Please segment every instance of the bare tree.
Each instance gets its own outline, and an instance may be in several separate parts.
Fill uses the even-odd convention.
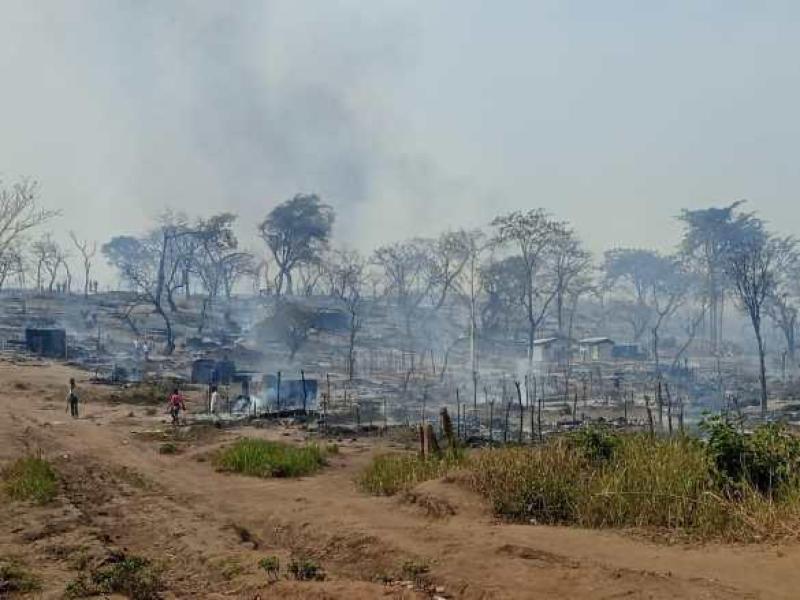
[[[740,307],[749,316],[756,339],[759,358],[759,368],[761,388],[761,411],[764,416],[767,411],[768,395],[766,374],[765,353],[762,331],[762,323],[765,305],[775,291],[780,270],[783,264],[796,259],[796,241],[792,238],[778,238],[767,232],[762,221],[750,215],[736,236],[729,237],[725,255],[725,271],[733,286]]]
[[[84,297],[88,298],[91,281],[90,277],[93,260],[96,255],[97,249],[97,242],[82,241],[78,239],[74,231],[70,231],[70,237],[74,245],[78,251],[82,259],[85,279],[84,280]]]
[[[797,357],[797,342],[798,320],[800,316],[800,262],[792,258],[781,263],[775,273],[775,285],[764,307],[766,313],[782,333],[786,344],[786,353],[794,369],[796,365]]]
[[[553,239],[553,260],[552,275],[556,291],[555,306],[559,335],[565,335],[565,305],[571,300],[572,305],[576,306],[580,297],[588,288],[586,279],[591,268],[591,254],[585,249],[572,228],[565,224],[557,224]]]
[[[24,276],[25,266],[24,258],[22,253],[16,245],[12,243],[0,256],[0,291],[4,288],[9,279],[15,277],[19,278]]]
[[[412,323],[417,315],[420,307],[429,295],[434,283],[431,274],[431,257],[429,240],[415,239],[380,247],[374,253],[373,261],[381,270],[385,279],[386,293],[395,299],[404,317],[406,333],[409,344],[413,341]]]
[[[528,327],[528,352],[529,364],[533,361],[534,343],[537,331],[556,295],[556,288],[546,281],[546,272],[559,226],[540,208],[526,213],[515,212],[495,218],[492,223],[496,230],[494,241],[497,245],[515,248],[518,253],[522,266],[522,287],[519,299],[524,309]]]
[[[21,236],[30,230],[48,221],[59,214],[59,211],[46,210],[38,206],[37,196],[38,186],[36,182],[28,179],[23,179],[9,186],[4,186],[0,180],[0,255],[4,254]]]
[[[31,245],[31,250],[36,262],[36,276],[37,288],[41,291],[45,291],[45,276],[48,277],[46,288],[48,292],[53,292],[60,267],[64,258],[63,252],[58,245],[52,238],[50,234],[46,234]]]
[[[434,306],[437,310],[444,305],[450,292],[454,289],[460,276],[470,259],[470,253],[472,241],[469,232],[462,230],[444,232],[436,240],[431,243],[429,252],[430,260],[428,264],[432,286],[432,291],[435,292]]]
[[[334,295],[347,311],[349,318],[348,361],[348,379],[352,380],[355,374],[356,366],[355,348],[357,336],[362,327],[364,302],[363,293],[366,282],[366,264],[363,258],[355,251],[338,251],[333,254],[330,265],[332,289]]]

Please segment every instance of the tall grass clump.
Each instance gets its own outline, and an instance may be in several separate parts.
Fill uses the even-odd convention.
[[[257,477],[298,477],[312,474],[318,471],[326,464],[325,451],[315,444],[299,447],[282,443],[250,438],[242,438],[229,447],[219,452],[214,459],[214,464],[219,470]]]
[[[43,458],[30,456],[18,459],[2,471],[3,488],[10,498],[21,501],[30,501],[40,504],[45,504],[53,500],[58,492],[58,479],[56,474],[49,462]]]
[[[609,462],[592,477],[586,493],[579,504],[575,520],[579,524],[592,527],[649,527],[673,529],[695,529],[703,531],[715,531],[726,526],[730,519],[727,505],[715,489],[712,462],[704,447],[696,440],[688,438],[654,438],[640,434],[625,436]]]
[[[427,458],[423,458],[415,454],[402,454],[398,453],[378,455],[371,462],[358,476],[357,481],[359,488],[368,493],[381,496],[391,496],[413,487],[419,483],[444,476],[447,472],[464,464],[465,458],[463,451],[456,449],[446,451],[440,456],[434,456]]]
[[[473,489],[488,498],[496,513],[515,520],[532,520],[543,523],[558,523],[574,521],[578,505],[585,493],[592,465],[583,453],[565,438],[552,440],[544,447],[513,447],[480,451],[471,461],[468,480]]]
[[[489,449],[478,452],[470,461],[467,483],[490,501],[495,513],[512,520],[575,525],[597,528],[642,528],[745,541],[787,535],[800,536],[800,485],[797,473],[800,442],[779,426],[764,425],[748,435],[721,419],[707,424],[708,441],[681,436],[673,438],[636,434],[616,434],[603,430],[590,430],[555,438],[538,447]]]

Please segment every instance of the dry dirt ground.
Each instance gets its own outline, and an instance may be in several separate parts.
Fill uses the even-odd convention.
[[[264,480],[217,473],[207,459],[211,451],[243,434],[301,441],[303,432],[277,426],[265,429],[208,430],[179,443],[183,451],[176,455],[159,454],[164,415],[121,401],[115,391],[86,383],[86,375],[59,365],[0,362],[0,466],[26,453],[41,452],[55,463],[61,478],[61,492],[56,502],[43,508],[2,500],[0,507],[0,557],[13,557],[39,575],[45,585],[37,597],[61,598],[66,584],[93,562],[120,551],[148,558],[164,566],[167,598],[430,598],[656,598],[800,598],[800,546],[694,546],[658,544],[620,533],[497,523],[481,501],[453,482],[427,482],[405,498],[373,498],[358,492],[352,480],[373,453],[385,450],[390,442],[345,440],[327,468],[317,476],[295,480]],[[328,575],[325,582],[282,581],[271,585],[257,562],[274,554],[285,564],[291,557],[308,556],[322,565]],[[81,419],[71,420],[65,413],[65,381],[76,375],[83,399]],[[430,572],[413,585],[407,582],[408,565],[428,565]]]

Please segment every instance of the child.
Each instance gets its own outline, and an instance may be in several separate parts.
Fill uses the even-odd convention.
[[[172,418],[173,425],[179,425],[180,410],[186,411],[185,399],[179,392],[178,388],[175,388],[169,399],[169,411]]]
[[[71,378],[69,384],[69,391],[67,397],[68,410],[72,418],[78,418],[78,405],[79,399],[76,393],[76,383],[74,378]]]

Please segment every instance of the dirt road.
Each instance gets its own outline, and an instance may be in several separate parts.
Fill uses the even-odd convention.
[[[56,464],[62,479],[62,494],[53,506],[37,507],[5,502],[0,509],[0,556],[16,556],[46,582],[41,597],[59,598],[66,584],[94,558],[115,550],[140,555],[164,565],[169,598],[348,598],[560,598],[798,598],[800,586],[800,546],[673,546],[653,543],[622,534],[553,527],[507,525],[496,522],[479,499],[452,482],[429,482],[404,498],[372,498],[357,491],[352,479],[373,453],[384,450],[386,442],[341,440],[340,451],[320,475],[296,480],[263,480],[216,473],[208,461],[209,452],[241,435],[302,441],[303,432],[286,429],[209,430],[183,444],[185,451],[176,455],[159,454],[159,431],[164,415],[118,400],[112,390],[84,383],[85,375],[57,365],[0,363],[0,465],[29,452],[42,452]],[[285,564],[292,556],[308,556],[322,564],[328,576],[325,582],[282,581],[270,586],[257,562],[274,554]],[[86,402],[80,419],[73,421],[65,414],[65,381],[75,375]],[[415,571],[426,571],[417,587],[405,581]]]

